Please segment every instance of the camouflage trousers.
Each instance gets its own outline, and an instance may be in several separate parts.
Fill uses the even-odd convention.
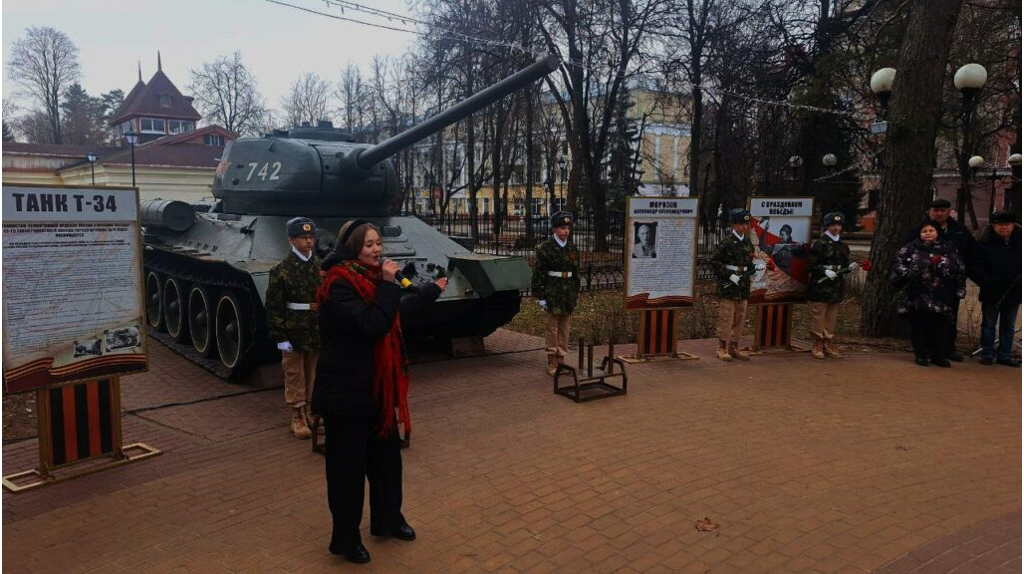
[[[811,329],[811,333],[813,337],[821,338],[828,341],[833,339],[835,332],[839,307],[840,303],[815,302],[811,302],[812,324]]]
[[[282,367],[284,375],[285,389],[285,403],[292,408],[301,408],[311,401],[316,372],[316,365],[319,351],[296,351],[290,352],[282,350]]]
[[[545,332],[545,349],[548,355],[555,355],[563,359],[567,354],[571,317],[571,315],[555,315],[547,312],[547,324]]]
[[[748,304],[748,300],[736,300],[725,298],[719,298],[718,338],[729,343],[736,343],[741,339]]]

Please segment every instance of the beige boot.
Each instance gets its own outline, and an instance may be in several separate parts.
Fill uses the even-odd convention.
[[[732,357],[729,352],[727,343],[725,340],[719,339],[719,346],[717,352],[717,358],[723,361],[731,361]]]
[[[547,364],[547,370],[548,374],[553,376],[557,369],[559,362],[557,355],[548,355]]]
[[[824,343],[822,338],[815,336],[814,341],[813,347],[811,351],[812,356],[816,359],[824,360],[826,356],[824,350]]]
[[[307,403],[304,414],[307,425],[312,433],[313,427],[316,427],[317,433],[322,435],[325,434],[325,427],[322,420],[317,421],[320,418],[312,413],[310,405]]]
[[[745,361],[750,361],[750,355],[739,349],[737,342],[731,342],[728,347],[728,354],[732,357],[738,360]]]
[[[311,432],[307,424],[302,408],[295,408],[292,410],[291,431],[295,437],[301,439],[308,439],[312,437]]]
[[[832,345],[830,340],[823,340],[823,352],[826,357],[836,359],[840,359],[844,356],[834,347]]]

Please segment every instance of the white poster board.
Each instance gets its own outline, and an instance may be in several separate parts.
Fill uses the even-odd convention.
[[[2,186],[2,219],[3,362],[4,384],[7,392],[20,392],[75,381],[147,370],[145,341],[141,246],[137,189],[129,188]]]
[[[750,201],[751,223],[751,237],[760,256],[770,258],[774,264],[774,269],[759,271],[752,277],[750,303],[755,304],[805,301],[806,295],[808,246],[811,238],[811,222],[813,215],[813,197],[752,197]]]
[[[625,232],[625,308],[632,310],[671,308],[692,305],[696,262],[698,219],[698,200],[694,198],[672,197],[628,197],[627,202],[627,226]]]

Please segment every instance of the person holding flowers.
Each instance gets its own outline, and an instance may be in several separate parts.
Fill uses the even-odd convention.
[[[966,273],[965,266],[951,243],[940,240],[940,225],[933,220],[920,225],[918,237],[900,249],[895,256],[891,279],[900,289],[897,304],[898,314],[909,319],[911,326],[911,339],[917,364],[923,366],[934,365],[947,368],[951,366],[946,355],[950,330],[955,329],[959,302],[966,295]]]

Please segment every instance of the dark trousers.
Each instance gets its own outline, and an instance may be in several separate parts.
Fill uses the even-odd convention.
[[[402,467],[398,429],[382,439],[378,433],[379,425],[377,417],[369,418],[344,417],[325,415],[326,443],[326,469],[328,501],[333,520],[331,551],[345,553],[361,540],[359,529],[363,511],[365,481],[370,481],[370,519],[371,533],[375,535],[388,535],[405,521],[401,513],[402,497]]]
[[[949,342],[949,331],[956,329],[943,314],[921,311],[915,311],[910,314],[911,332],[911,340],[916,358],[939,359],[947,356]]]
[[[986,358],[1012,359],[1016,320],[1019,308],[1019,303],[1014,302],[998,304],[994,302],[990,303],[982,302],[982,309],[983,316],[981,330],[981,357]],[[996,348],[997,328],[998,321],[998,352]]]

